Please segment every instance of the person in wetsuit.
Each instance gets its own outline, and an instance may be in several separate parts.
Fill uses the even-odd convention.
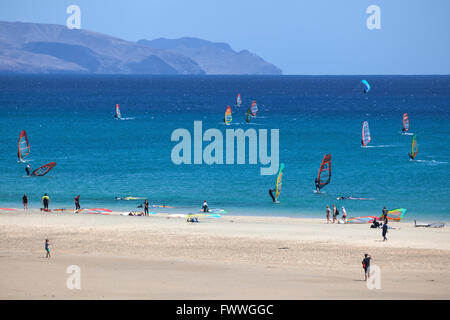
[[[383,242],[388,240],[386,236],[388,228],[388,220],[386,219],[382,227],[382,230]]]
[[[80,208],[80,195],[78,195],[78,196],[74,198],[75,206],[76,206],[76,210],[79,210]]]
[[[44,208],[44,210],[48,210],[48,206],[49,206],[50,199],[47,194],[44,194],[43,198],[42,196],[42,201]]]
[[[273,193],[273,192],[276,190],[272,189],[269,189],[269,194],[272,199],[272,200],[275,204],[276,200],[274,196]]]
[[[146,199],[144,203],[144,216],[148,216],[149,214],[149,203],[147,199]]]
[[[315,180],[315,187],[317,192],[320,192],[320,187],[319,180],[317,177]]]
[[[25,170],[27,174],[27,176],[30,176],[31,166],[32,165],[28,164],[25,169]]]
[[[368,254],[365,254],[364,257],[363,261],[362,259],[362,264],[365,274],[365,282],[370,276],[370,262],[372,257]]]
[[[409,156],[413,161],[415,157],[414,156],[412,153],[408,153]]]

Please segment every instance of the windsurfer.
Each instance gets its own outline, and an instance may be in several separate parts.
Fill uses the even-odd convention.
[[[321,191],[320,190],[320,186],[318,178],[316,178],[315,181],[315,187],[317,192]]]
[[[273,192],[276,190],[272,189],[269,189],[269,194],[272,199],[272,200],[275,204],[276,200],[274,196],[273,193]]]
[[[412,153],[408,153],[409,156],[413,161],[415,157],[414,156]]]
[[[32,165],[28,164],[25,169],[25,170],[27,174],[27,176],[30,176],[31,168],[31,166]]]

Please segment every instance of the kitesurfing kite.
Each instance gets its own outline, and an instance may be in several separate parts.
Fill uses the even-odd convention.
[[[407,211],[407,209],[403,208],[398,208],[400,209],[396,209],[388,211],[386,217],[387,215],[388,220],[397,221],[401,221],[402,217],[403,218]]]
[[[232,121],[232,111],[230,106],[228,106],[226,110],[225,115],[224,121],[226,125],[230,125],[230,124]]]
[[[347,223],[353,223],[360,224],[371,223],[378,218],[374,216],[362,216],[360,217],[352,217],[347,220]]]
[[[279,203],[278,198],[281,192],[282,185],[282,181],[283,171],[285,166],[283,162],[282,164],[281,162],[278,174],[276,183],[275,196],[275,203]]]
[[[411,152],[409,153],[408,154],[413,161],[418,153],[418,145],[415,133],[413,136],[411,147]]]
[[[26,131],[24,130],[23,129],[20,133],[18,147],[18,155],[19,161],[23,162],[25,157],[27,157],[30,152],[30,148],[29,143],[27,137]]]
[[[371,87],[369,83],[365,80],[362,80],[361,83],[363,84],[364,88],[364,93],[366,94],[370,91]]]
[[[258,107],[257,106],[256,101],[252,101],[251,108],[251,116],[254,117],[255,117],[258,111]]]
[[[241,96],[240,93],[237,95],[237,101],[236,106],[239,107],[241,106],[242,102]]]
[[[367,121],[364,121],[362,128],[362,141],[361,139],[362,146],[366,146],[370,143],[371,139],[370,133],[369,126]]]
[[[51,162],[49,163],[44,165],[35,170],[31,173],[31,176],[43,176],[49,172],[50,170],[56,166],[56,162]]]
[[[122,118],[120,110],[119,104],[116,104],[116,108],[115,119],[119,120],[123,119]]]
[[[328,184],[330,183],[331,179],[331,156],[330,154],[326,154],[323,159],[322,161],[319,169],[318,176],[315,181],[316,187],[316,192],[320,192],[320,190]]]
[[[407,113],[404,113],[403,116],[403,125],[402,132],[404,133],[408,131],[409,131],[410,124],[409,122],[409,118]]]

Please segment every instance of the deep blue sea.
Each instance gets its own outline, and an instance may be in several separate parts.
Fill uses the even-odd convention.
[[[206,199],[211,207],[226,209],[229,214],[323,217],[326,204],[344,205],[349,215],[380,214],[382,207],[409,209],[405,218],[424,220],[448,220],[450,209],[450,76],[103,76],[47,75],[1,75],[0,80],[0,207],[21,207],[21,197],[25,192],[30,198],[30,206],[38,209],[43,193],[49,193],[52,208],[73,208],[73,197],[80,194],[82,207],[134,210],[139,201],[114,201],[115,196],[132,196],[147,197],[151,203],[175,206],[178,212],[191,212],[201,207],[202,201]],[[279,129],[280,159],[285,165],[280,204],[273,204],[267,190],[275,185],[276,176],[260,176],[260,165],[174,165],[171,160],[171,150],[177,143],[171,141],[171,134],[178,127],[193,131],[193,120],[202,120],[204,129]],[[58,164],[44,177],[26,177],[23,164],[17,162],[18,137],[21,130],[26,130],[31,147],[29,162],[34,169],[53,160]],[[321,194],[313,193],[314,183],[322,158],[327,153],[332,154],[332,178]],[[404,112],[409,114],[412,132],[416,133],[419,146],[417,161],[411,162],[408,156],[413,136],[400,134]],[[372,139],[369,148],[361,148],[361,127],[364,120],[369,122]],[[259,112],[249,125],[244,120],[245,113],[252,100],[257,100]],[[233,107],[233,122],[230,127],[222,124],[227,104]],[[123,117],[132,118],[121,122],[114,119],[114,109],[119,102]],[[336,200],[340,196],[375,198],[371,201]],[[367,79],[373,88],[367,95],[363,93],[361,79]],[[234,106],[238,92],[242,95],[243,107]],[[159,213],[169,209],[153,209]]]

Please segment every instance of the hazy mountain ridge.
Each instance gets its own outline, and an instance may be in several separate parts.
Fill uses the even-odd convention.
[[[281,74],[281,70],[266,62],[262,58],[244,51],[237,53],[226,43],[215,43],[204,40],[192,38],[182,38],[178,40],[158,39],[153,41],[143,40],[137,43],[86,30],[71,30],[61,25],[14,22],[0,22],[0,72],[17,73],[85,73],[108,74]]]

